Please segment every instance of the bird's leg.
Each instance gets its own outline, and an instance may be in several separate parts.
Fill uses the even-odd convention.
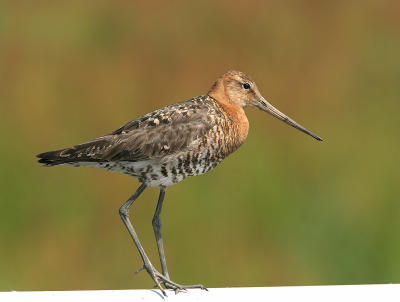
[[[169,274],[168,273],[163,243],[161,232],[162,223],[161,222],[161,212],[166,190],[166,188],[161,188],[159,197],[155,213],[152,222],[153,227],[156,239],[161,264],[163,277],[160,278],[166,288],[175,290],[176,293],[182,290],[193,288],[198,288],[202,289],[207,290],[203,285],[190,285],[188,286],[180,285],[170,280]]]
[[[153,227],[156,239],[159,255],[162,269],[162,273],[165,278],[169,279],[169,277],[164,250],[162,237],[161,232],[162,223],[161,222],[161,218],[160,218],[163,202],[165,195],[166,188],[161,188],[160,191],[159,197],[156,209],[152,222]]]
[[[144,250],[134,229],[129,219],[129,210],[134,201],[137,199],[147,186],[143,183],[134,194],[120,207],[119,212],[121,217],[133,240],[139,252],[144,264],[137,272],[141,271],[142,269],[146,269],[146,270],[156,284],[156,286],[160,289],[164,296],[166,296],[165,292],[161,286],[159,280],[160,274],[155,270],[150,261]]]
[[[120,215],[134,242],[139,252],[144,264],[137,272],[139,272],[144,269],[146,270],[153,280],[158,288],[160,289],[164,296],[167,296],[165,292],[161,286],[160,281],[164,284],[166,288],[173,289],[177,292],[190,288],[197,288],[206,289],[203,285],[186,286],[182,286],[170,280],[168,276],[168,272],[166,270],[165,259],[165,255],[164,258],[165,272],[163,267],[163,273],[166,273],[167,277],[157,271],[153,266],[150,261],[142,246],[136,233],[129,219],[129,210],[133,203],[140,195],[144,190],[147,187],[146,184],[142,184],[134,194],[123,204],[119,210]],[[162,205],[162,201],[156,208],[160,208],[158,212],[158,220],[160,215]],[[164,189],[164,193],[160,193],[160,198],[163,200],[165,193]],[[163,247],[160,248],[163,250]]]

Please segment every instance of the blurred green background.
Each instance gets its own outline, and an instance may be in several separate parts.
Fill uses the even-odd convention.
[[[146,288],[154,285],[145,272],[133,274],[143,264],[118,214],[118,208],[138,187],[138,181],[123,175],[94,169],[65,167],[41,168],[34,157],[37,153],[70,146],[112,131],[128,121],[160,107],[206,93],[216,78],[229,69],[241,70],[253,77],[265,97],[278,108],[326,140],[320,143],[260,111],[249,109],[250,132],[246,143],[212,172],[185,181],[168,189],[162,217],[164,240],[171,279],[184,284],[202,283],[208,287],[379,283],[400,282],[399,124],[400,68],[400,2],[396,1],[291,1],[129,1],[0,1],[0,124],[1,128],[0,209],[0,290],[54,290]],[[155,265],[159,267],[151,221],[159,190],[147,189],[133,207],[132,219],[144,246]]]

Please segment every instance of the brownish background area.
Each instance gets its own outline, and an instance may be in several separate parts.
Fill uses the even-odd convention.
[[[118,208],[139,185],[136,180],[123,175],[93,169],[60,167],[44,169],[36,163],[35,154],[76,144],[111,131],[128,121],[157,108],[205,93],[217,77],[229,69],[241,70],[253,77],[266,99],[293,118],[325,139],[321,144],[262,112],[249,109],[250,133],[246,143],[215,170],[203,176],[189,179],[168,189],[163,214],[163,231],[171,279],[186,284],[202,282],[208,287],[375,283],[400,282],[399,124],[400,68],[400,7],[398,1],[167,1],[29,1],[1,1],[0,6],[0,127],[0,290],[55,290],[143,288],[153,285],[146,273],[132,274],[142,263],[118,215]],[[132,217],[142,241],[154,264],[158,265],[151,220],[158,192],[151,188],[134,204]]]

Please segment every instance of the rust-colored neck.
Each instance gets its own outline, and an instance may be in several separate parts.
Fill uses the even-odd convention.
[[[225,103],[229,101],[228,96],[226,92],[225,86],[223,82],[223,78],[222,77],[218,79],[217,80],[210,89],[210,90],[208,93],[208,95],[212,97],[215,100],[220,103],[220,102]]]
[[[249,128],[249,123],[242,106],[239,105],[231,100],[226,92],[225,86],[222,79],[218,79],[211,88],[208,94],[211,97],[216,101],[223,112],[233,123],[234,128],[236,128],[237,134],[235,132],[238,146],[242,144],[247,137]]]

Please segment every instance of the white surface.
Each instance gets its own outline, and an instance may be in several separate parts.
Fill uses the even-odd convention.
[[[14,292],[0,292],[0,302],[19,301],[38,301],[43,302],[52,301],[116,301],[128,301],[130,302],[139,301],[216,301],[220,302],[227,301],[266,301],[270,302],[283,301],[294,301],[298,302],[305,301],[309,302],[350,301],[393,301],[400,302],[400,284],[389,284],[387,285],[356,285],[334,286],[309,286],[287,287],[265,287],[243,288],[210,288],[208,292],[200,290],[194,289],[187,292],[181,292],[176,295],[173,291],[167,291],[168,297],[163,297],[159,290],[134,290],[80,291],[60,291]]]

